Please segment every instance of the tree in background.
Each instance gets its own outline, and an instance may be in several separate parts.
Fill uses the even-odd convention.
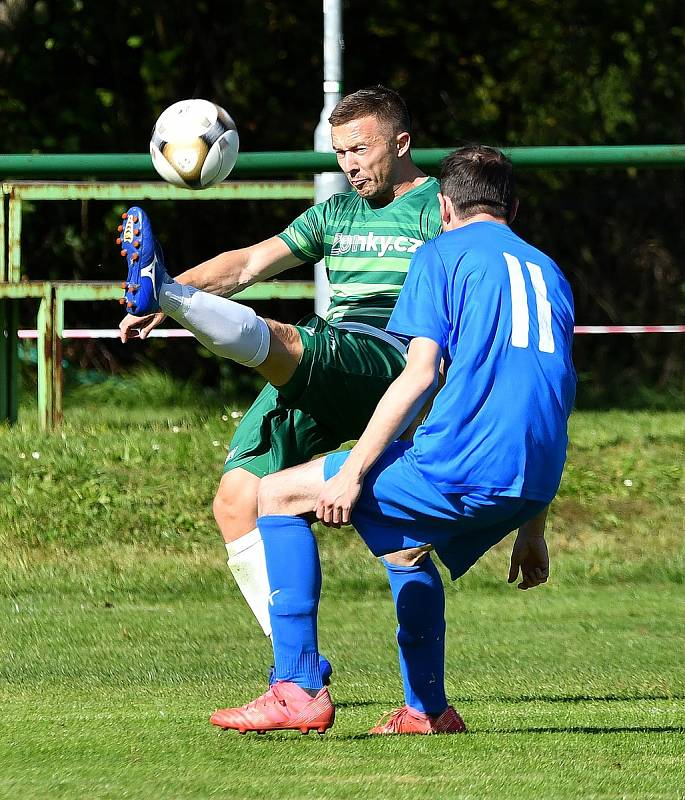
[[[370,4],[351,0],[345,3],[346,90],[381,81],[401,91],[415,117],[415,145],[448,147],[475,140],[502,146],[684,143],[685,103],[680,85],[685,71],[685,21],[681,0],[608,0],[599,6],[586,0],[465,1],[454,5],[428,0],[419,5],[390,0]],[[142,152],[155,118],[166,105],[184,96],[206,96],[227,107],[238,123],[243,151],[310,148],[321,105],[321,4],[312,0],[301,2],[166,3],[138,2],[105,6],[78,0],[16,0],[0,5],[0,102],[7,152]],[[685,204],[685,184],[682,171],[615,170],[519,173],[523,205],[518,230],[533,237],[563,265],[574,285],[579,323],[680,323],[685,316],[684,230],[678,219]],[[106,279],[119,274],[110,239],[115,210],[100,204],[38,204],[23,230],[26,271],[32,277]],[[581,398],[628,403],[640,386],[683,391],[683,337],[666,335],[650,337],[580,337],[575,356],[581,379]],[[218,251],[278,232],[302,204],[245,203],[216,205],[159,203],[153,211],[173,269],[179,270]],[[305,309],[290,305],[271,313],[297,314]]]

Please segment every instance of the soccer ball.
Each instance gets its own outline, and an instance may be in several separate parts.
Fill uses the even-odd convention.
[[[164,180],[179,187],[202,189],[221,182],[233,169],[238,155],[239,139],[234,121],[224,109],[210,101],[199,99],[190,99],[177,102],[165,109],[156,122],[151,135],[150,152],[155,169]]]

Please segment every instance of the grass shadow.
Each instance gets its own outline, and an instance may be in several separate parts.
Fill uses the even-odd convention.
[[[514,728],[510,729],[504,728],[478,729],[477,733],[508,734],[528,734],[571,733],[590,734],[635,733],[642,734],[685,733],[685,726],[609,726],[605,727],[591,726],[556,726],[552,727],[536,727]]]
[[[680,701],[685,700],[685,694],[638,694],[629,696],[607,695],[577,695],[563,696],[545,695],[512,697],[508,696],[492,696],[464,697],[456,698],[454,702],[499,702],[512,704],[521,703],[536,703],[540,702],[553,703],[568,703],[607,702],[605,703],[620,702],[651,701]]]

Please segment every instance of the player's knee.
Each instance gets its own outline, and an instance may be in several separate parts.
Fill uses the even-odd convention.
[[[224,521],[230,514],[231,505],[219,487],[214,497],[212,505],[213,514],[216,522],[221,526]]]
[[[401,567],[411,567],[421,565],[433,548],[431,545],[407,549],[388,554],[384,556],[384,561],[391,565]]]
[[[231,541],[253,530],[256,526],[257,504],[257,495],[260,479],[248,473],[242,475],[240,471],[232,471],[224,474],[214,498],[212,507],[215,519],[221,531],[225,541]]]
[[[259,368],[260,373],[274,386],[282,386],[290,380],[295,372],[303,354],[303,347],[300,333],[295,326],[268,319],[264,321],[268,329],[270,342],[268,357]]]
[[[398,626],[397,631],[397,642],[400,647],[405,648],[419,647],[428,642],[440,642],[444,641],[446,627],[444,621],[438,622],[428,626],[421,624],[417,617],[417,624],[413,625],[405,623]]]

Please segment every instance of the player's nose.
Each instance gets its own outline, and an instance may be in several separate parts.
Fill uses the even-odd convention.
[[[346,152],[344,156],[343,169],[348,174],[356,174],[359,170],[358,162],[354,153]]]

